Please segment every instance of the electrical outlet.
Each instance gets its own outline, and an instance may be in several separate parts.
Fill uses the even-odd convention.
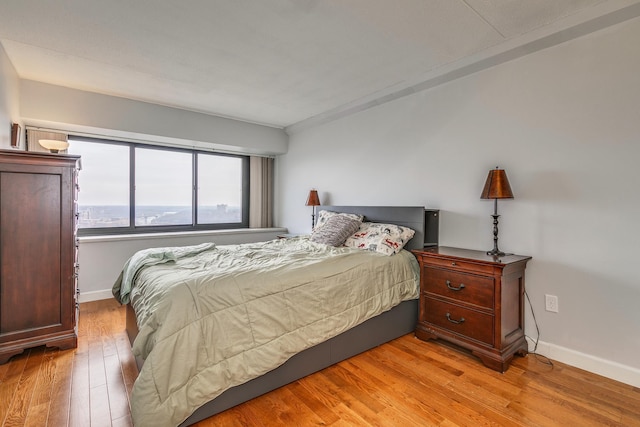
[[[558,313],[559,312],[558,301],[558,297],[554,295],[545,294],[545,305],[546,311]]]

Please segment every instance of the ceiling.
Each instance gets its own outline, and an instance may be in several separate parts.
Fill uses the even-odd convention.
[[[20,78],[243,120],[286,129],[294,129],[321,122],[454,79],[522,55],[639,15],[638,1],[610,0],[319,0],[55,0],[1,0],[0,5],[0,41]]]

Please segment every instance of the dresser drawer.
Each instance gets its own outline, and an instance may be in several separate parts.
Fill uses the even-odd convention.
[[[481,342],[493,346],[494,344],[494,319],[492,315],[475,311],[473,310],[427,297],[423,297],[421,310],[422,316],[421,320],[452,332]]]
[[[443,269],[425,266],[422,271],[423,275],[423,292],[427,292],[493,310],[494,308],[494,277],[480,276]]]
[[[491,265],[456,259],[429,258],[424,260],[425,265],[452,269],[480,274],[492,275],[494,272],[494,267]]]

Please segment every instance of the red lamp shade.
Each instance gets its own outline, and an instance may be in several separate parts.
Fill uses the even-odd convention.
[[[306,206],[320,206],[320,202],[317,190],[310,190],[306,203]]]
[[[514,196],[505,171],[502,169],[495,168],[497,169],[490,170],[481,195],[481,199],[513,199]]]

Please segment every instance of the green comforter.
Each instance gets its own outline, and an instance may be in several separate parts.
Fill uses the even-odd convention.
[[[114,287],[115,295],[120,291],[122,277],[136,277],[130,296],[140,331],[133,345],[134,354],[146,360],[134,385],[131,398],[132,417],[136,426],[175,426],[182,422],[197,408],[233,386],[244,383],[279,366],[296,353],[337,335],[406,300],[417,298],[419,270],[415,257],[405,250],[391,257],[347,247],[336,248],[314,243],[303,237],[250,244],[209,247],[205,250],[178,251],[181,255],[163,263],[136,262],[135,271],[124,271]]]

